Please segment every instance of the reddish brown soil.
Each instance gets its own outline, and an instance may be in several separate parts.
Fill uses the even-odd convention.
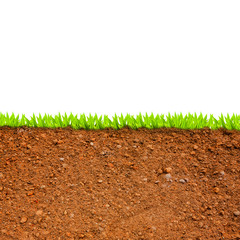
[[[118,130],[111,129],[99,130],[75,130],[70,127],[53,129],[48,128],[30,128],[26,127],[12,128],[4,126],[0,128],[0,239],[143,239],[240,239],[240,131],[223,129],[213,130],[207,128],[196,130],[186,130],[170,128],[152,129],[141,128],[137,130],[126,128]]]

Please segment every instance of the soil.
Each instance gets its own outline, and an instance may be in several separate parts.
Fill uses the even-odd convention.
[[[0,239],[131,239],[186,239],[190,240],[217,239],[240,239],[240,131],[221,128],[216,130],[208,128],[189,130],[170,128],[151,129],[141,128],[135,130],[128,127],[117,130],[110,128],[102,130],[87,130],[83,129],[75,130],[70,127],[53,129],[49,128],[20,127],[16,128],[5,126],[0,128]]]

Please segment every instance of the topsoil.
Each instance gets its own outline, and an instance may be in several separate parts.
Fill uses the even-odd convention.
[[[240,239],[240,131],[222,129],[213,130],[209,128],[190,130],[171,128],[150,129],[142,128],[135,130],[128,127],[117,130],[110,128],[102,130],[89,130],[83,129],[75,130],[70,127],[53,129],[49,128],[20,127],[16,128],[5,126],[0,128],[0,239],[117,239],[199,239]]]

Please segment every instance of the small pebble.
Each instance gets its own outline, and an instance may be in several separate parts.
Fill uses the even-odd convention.
[[[162,171],[165,173],[170,173],[172,170],[172,168],[170,167],[166,168]]]
[[[166,173],[165,178],[170,179],[171,178],[171,174],[167,174]]]
[[[39,215],[37,216],[42,215],[43,211],[44,210],[38,210],[36,211],[36,215]]]
[[[64,161],[64,158],[58,158],[62,161]]]
[[[224,173],[226,172],[222,171],[220,173],[222,176],[226,174]]]
[[[20,223],[25,223],[27,221],[27,217],[22,217],[20,221]]]
[[[202,228],[204,224],[201,222],[197,225],[201,228]]]
[[[184,183],[185,183],[185,180],[184,179],[180,179],[179,182]]]
[[[234,215],[237,216],[239,216],[240,215],[240,211],[236,210],[238,211],[234,211]]]
[[[154,226],[151,227],[153,231],[156,231],[156,227]]]

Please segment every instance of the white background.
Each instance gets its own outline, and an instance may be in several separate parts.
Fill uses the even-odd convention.
[[[240,114],[240,93],[239,89],[240,73],[240,1],[207,0],[195,1],[140,1],[125,0],[117,1],[112,0],[106,1],[59,1],[46,0],[36,1],[0,1],[0,113],[26,114],[27,118],[34,114],[71,114],[94,114],[110,116],[130,113],[135,116],[140,112],[151,114],[197,113],[212,114],[217,118],[221,114]]]

